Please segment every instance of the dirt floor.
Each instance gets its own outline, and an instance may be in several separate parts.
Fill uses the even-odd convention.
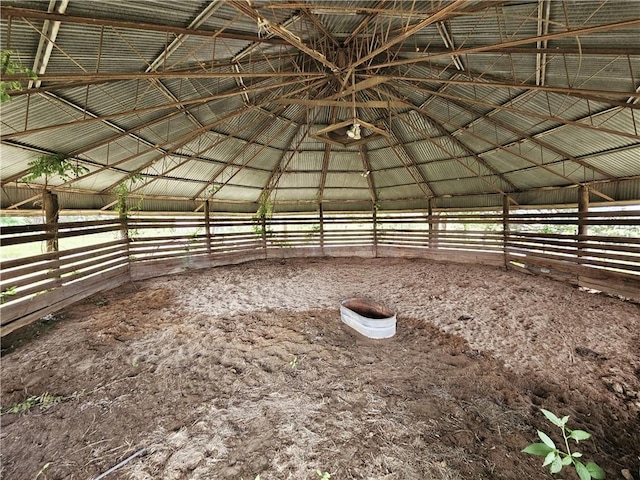
[[[325,471],[334,479],[515,479],[552,478],[542,467],[542,458],[519,453],[528,444],[537,441],[536,427],[560,438],[538,408],[543,407],[561,415],[570,415],[569,427],[585,429],[594,435],[576,448],[605,469],[608,478],[640,479],[640,305],[599,294],[589,293],[559,282],[490,267],[444,264],[408,259],[324,259],[260,261],[131,283],[68,308],[59,316],[4,338],[1,374],[2,411],[48,392],[48,409],[36,404],[29,411],[1,416],[1,477],[8,479],[92,479],[143,448],[145,452],[106,479],[284,479],[320,479]],[[340,322],[339,301],[350,296],[366,296],[398,312],[397,335],[389,340],[369,340]],[[563,471],[564,479],[579,478]]]

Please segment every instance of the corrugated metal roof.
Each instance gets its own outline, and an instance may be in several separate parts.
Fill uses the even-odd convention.
[[[622,178],[640,176],[637,104],[624,103],[637,97],[637,73],[640,69],[640,29],[637,24],[616,25],[640,17],[624,0],[551,3],[549,24],[538,22],[539,1],[499,4],[468,2],[457,5],[439,24],[429,23],[399,42],[398,33],[417,25],[452,2],[391,2],[338,0],[290,4],[275,0],[256,0],[244,3],[193,1],[173,5],[163,0],[102,0],[69,3],[50,56],[37,55],[43,14],[49,3],[24,0],[5,0],[2,7],[28,9],[0,20],[0,48],[16,50],[23,65],[44,64],[40,87],[24,91],[2,106],[2,206],[9,206],[33,193],[9,180],[26,170],[28,162],[46,153],[65,153],[89,167],[89,175],[71,183],[72,193],[53,179],[65,207],[101,208],[112,199],[103,192],[139,170],[143,175],[144,209],[187,211],[195,206],[192,197],[205,198],[208,184],[225,185],[215,195],[215,208],[233,211],[254,211],[262,190],[267,185],[279,211],[309,209],[321,198],[332,209],[371,209],[370,179],[383,208],[423,208],[429,196],[438,195],[437,204],[444,208],[500,207],[502,191],[526,205],[574,201],[576,184],[591,183],[616,201],[640,200],[637,183]],[[389,135],[339,145],[308,136],[334,123],[358,120],[380,128]],[[544,52],[537,50],[539,30],[552,33]],[[535,78],[538,61],[545,62],[545,77]],[[263,17],[285,34],[257,23]],[[371,128],[363,124],[362,132],[369,136]],[[460,64],[453,64],[452,48]],[[359,153],[367,154],[369,168]]]

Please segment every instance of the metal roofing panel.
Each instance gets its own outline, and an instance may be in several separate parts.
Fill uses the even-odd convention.
[[[348,189],[357,188],[363,188],[368,189],[368,183],[366,178],[359,173],[330,173],[326,175],[325,188],[344,188]]]
[[[295,173],[285,172],[280,178],[278,182],[278,188],[290,189],[291,188],[305,188],[317,190],[320,183],[321,175],[319,172],[313,172],[305,173],[297,172]]]
[[[417,184],[411,184],[400,187],[382,187],[376,189],[377,198],[381,201],[385,201],[397,199],[418,198],[424,198],[425,194],[422,188]]]
[[[472,177],[477,175],[473,172],[482,173],[486,170],[479,165],[472,157],[466,157],[458,160],[430,162],[420,165],[425,177],[430,181],[456,179]],[[469,165],[471,169],[465,167],[465,165]]]
[[[462,194],[470,194],[496,191],[497,193],[501,187],[501,181],[495,176],[493,177],[484,177],[484,180],[477,177],[469,178],[454,179],[441,181],[436,184],[436,188],[440,191],[444,191],[451,195]]]
[[[162,169],[158,168],[157,164],[153,167],[161,174],[180,179],[184,179],[201,181],[210,179],[218,169],[220,167],[214,163],[192,160],[188,160],[180,157],[170,156],[171,161],[166,163]]]
[[[2,134],[34,130],[49,126],[54,127],[59,124],[69,123],[82,119],[82,113],[71,107],[64,104],[49,96],[32,96],[29,99],[25,94],[2,104]]]
[[[335,200],[340,201],[370,201],[371,197],[367,187],[357,186],[359,187],[352,187],[346,190],[343,188],[326,187],[323,191],[323,201],[331,201]]]
[[[203,186],[202,182],[188,182],[177,180],[162,178],[158,178],[153,181],[147,181],[141,188],[136,191],[136,194],[140,195],[163,196],[175,196],[189,198],[196,195]]]
[[[303,172],[320,171],[322,168],[324,155],[323,151],[314,152],[310,151],[302,151],[294,154],[288,168],[289,171],[298,171]]]
[[[363,160],[359,152],[333,152],[332,150],[329,160],[329,171],[354,171],[360,173],[365,169]]]
[[[569,184],[566,180],[561,177],[550,172],[531,169],[528,169],[504,174],[504,177],[519,187],[520,189],[525,190],[535,188],[540,188],[546,186],[560,186]]]
[[[604,152],[600,154],[596,154],[587,158],[582,158],[586,163],[602,170],[614,177],[628,177],[640,175],[640,143],[629,147],[622,148],[609,152]]]
[[[544,141],[553,146],[566,152],[571,152],[574,157],[578,157],[588,154],[631,145],[637,142],[630,138],[621,136],[616,136],[595,130],[572,125],[569,125],[553,133],[544,136]]]
[[[276,201],[285,202],[315,202],[317,199],[317,189],[292,188],[290,189],[278,188],[274,194]]]
[[[495,149],[489,152],[482,154],[481,157],[484,160],[499,172],[507,172],[528,168],[532,168],[534,165],[534,160],[528,161],[522,158],[522,155],[518,151],[519,145],[511,147],[507,150],[513,150],[519,155],[512,155],[507,151],[500,149]]]
[[[403,167],[403,163],[397,156],[393,149],[389,148],[381,149],[370,151],[368,151],[368,155],[371,167],[375,171],[388,169],[390,168]]]
[[[226,184],[216,193],[214,198],[220,201],[241,202],[257,202],[260,196],[262,189],[251,186],[246,186],[231,184]],[[251,210],[255,212],[258,208]]]
[[[376,188],[397,187],[403,188],[401,187],[415,183],[417,179],[421,179],[416,173],[416,169],[414,168],[410,170],[404,167],[397,167],[399,168],[386,169],[383,171],[373,171],[371,174],[376,187]]]

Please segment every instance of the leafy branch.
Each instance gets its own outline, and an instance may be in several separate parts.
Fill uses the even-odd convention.
[[[22,65],[20,61],[15,61],[11,59],[12,55],[18,55],[14,50],[2,50],[0,54],[1,72],[2,76],[9,74],[26,73],[29,78],[36,81],[37,75],[32,70]],[[22,88],[21,82],[16,80],[6,81],[2,80],[0,83],[0,103],[3,103],[12,99],[6,91],[13,90],[21,90]]]
[[[542,408],[541,410],[545,417],[554,425],[560,428],[564,442],[564,450],[558,449],[552,439],[545,433],[539,430],[536,432],[543,443],[534,443],[526,447],[522,452],[533,455],[544,457],[543,467],[548,466],[551,474],[559,473],[565,466],[573,465],[580,480],[600,480],[605,478],[605,472],[594,462],[589,462],[585,465],[579,459],[584,455],[576,451],[572,452],[570,447],[569,440],[574,440],[576,444],[580,441],[589,439],[592,435],[583,430],[571,430],[566,425],[570,416],[566,416],[559,418],[553,413]]]
[[[90,172],[88,168],[76,162],[71,161],[65,154],[47,154],[39,157],[35,160],[28,163],[28,174],[21,180],[26,181],[32,181],[44,176],[45,180],[45,190],[48,183],[48,179],[53,176],[57,176],[66,181],[72,178],[72,176],[77,177],[85,173]]]

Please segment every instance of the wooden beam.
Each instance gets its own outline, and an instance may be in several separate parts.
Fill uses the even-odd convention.
[[[508,249],[510,229],[509,223],[510,203],[510,199],[507,195],[503,196],[502,216],[503,238],[503,252],[504,258],[505,268],[508,269],[510,264],[509,262]]]
[[[363,175],[366,177],[370,195],[371,197],[372,203],[375,211],[375,206],[378,202],[378,196],[376,190],[375,182],[369,157],[368,152],[366,145],[359,145],[359,152],[361,159],[363,163]]]
[[[310,79],[327,76],[327,72],[297,71],[263,72],[254,72],[248,71],[239,73],[236,69],[228,72],[217,72],[203,71],[189,72],[165,70],[163,71],[139,72],[109,72],[59,73],[50,73],[37,77],[43,82],[63,82],[78,81],[87,82],[110,81],[151,80],[176,79],[208,79],[242,77],[247,78],[267,78],[300,77]],[[3,79],[7,81],[26,81],[30,78],[27,73],[3,74]]]
[[[348,102],[344,100],[337,100],[319,99],[315,100],[307,99],[279,99],[274,101],[273,103],[281,105],[301,105],[309,107],[336,107],[351,108],[354,106],[353,102]],[[405,104],[401,102],[389,101],[384,101],[369,100],[365,101],[357,101],[355,104],[356,108],[377,108],[381,109],[392,108],[405,108]]]

